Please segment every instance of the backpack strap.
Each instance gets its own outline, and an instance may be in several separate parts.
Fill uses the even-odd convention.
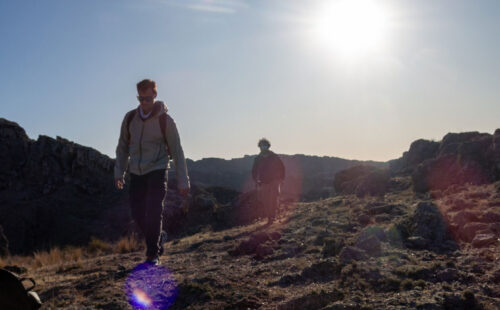
[[[166,136],[166,128],[167,116],[166,112],[162,113],[159,117],[159,122],[160,128],[163,138],[165,145],[166,145],[169,158],[172,158],[168,144],[168,142]],[[130,111],[127,116],[126,121],[128,133],[128,140],[130,144],[130,124],[137,112],[137,109],[133,109],[135,110]]]
[[[127,128],[128,134],[128,139],[130,145],[130,136],[131,138],[130,131],[130,126],[131,122],[136,114],[137,110],[138,109],[133,109],[135,110],[130,111],[127,116],[126,121]]]
[[[172,157],[170,151],[170,150],[166,136],[166,128],[167,116],[166,112],[164,113],[162,113],[159,117],[159,122],[160,128],[165,144],[167,148],[168,155],[171,160]]]

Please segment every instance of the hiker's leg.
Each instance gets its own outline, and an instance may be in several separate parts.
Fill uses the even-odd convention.
[[[144,236],[146,235],[145,226],[145,220],[146,204],[145,206],[147,191],[147,179],[143,176],[136,175],[130,174],[129,198],[132,218],[138,227],[141,232]]]
[[[273,216],[275,219],[278,215],[280,207],[280,194],[281,190],[279,181],[274,183],[273,192],[273,206],[274,204],[273,212]]]
[[[266,183],[262,185],[262,202],[264,209],[264,213],[270,222],[272,218],[272,200],[271,202],[272,196],[272,184],[270,183]]]
[[[159,254],[160,250],[159,239],[162,226],[162,222],[163,200],[166,192],[165,175],[165,170],[156,170],[148,174],[148,191],[146,203],[147,207],[146,216],[146,233],[147,255],[149,257],[153,257]]]

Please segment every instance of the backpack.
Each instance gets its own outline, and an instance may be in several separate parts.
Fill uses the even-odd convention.
[[[0,269],[0,309],[7,310],[24,310],[39,309],[42,304],[36,292],[31,291],[36,285],[35,281],[31,278],[21,278],[9,271],[4,269]],[[30,281],[33,285],[28,288],[24,288],[23,281]]]
[[[159,122],[160,128],[164,141],[165,145],[166,145],[169,159],[171,159],[172,158],[168,144],[168,142],[166,136],[166,127],[167,115],[166,113],[162,113],[159,118]],[[129,141],[130,139],[130,124],[135,115],[136,115],[137,109],[133,109],[127,116],[126,123],[127,125],[128,135]]]

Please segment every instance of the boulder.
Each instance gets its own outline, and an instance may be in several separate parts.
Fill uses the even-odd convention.
[[[366,252],[368,255],[373,256],[380,256],[382,252],[381,247],[381,242],[376,236],[372,235],[367,237],[358,239],[356,243],[355,244],[356,247]]]
[[[487,247],[491,245],[495,244],[498,242],[498,238],[493,234],[477,234],[472,241],[472,246],[476,247],[477,248]]]
[[[424,201],[416,204],[414,212],[399,225],[399,229],[402,230],[402,235],[406,237],[405,243],[409,246],[412,246],[418,243],[419,248],[432,249],[439,249],[450,236],[445,222],[439,210],[435,204],[427,201]],[[417,238],[409,239],[412,237],[419,237]]]
[[[344,246],[344,242],[342,238],[326,238],[324,239],[324,243],[321,254],[325,257],[329,257],[338,255]]]
[[[348,263],[354,260],[355,261],[366,259],[368,257],[366,252],[363,250],[352,246],[348,246],[343,248],[339,255],[340,260],[344,263]]]
[[[464,225],[464,226],[460,228],[459,235],[462,240],[467,242],[471,242],[479,231],[485,231],[489,229],[489,225],[484,223],[476,222],[471,222]]]

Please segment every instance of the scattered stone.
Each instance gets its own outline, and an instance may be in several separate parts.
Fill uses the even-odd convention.
[[[471,242],[479,231],[488,230],[488,224],[476,222],[471,222],[473,223],[468,223],[463,226],[460,231],[460,235],[461,239],[467,242]]]
[[[277,231],[274,231],[270,233],[269,236],[271,239],[276,241],[280,239],[282,235],[281,234],[281,233]]]
[[[255,251],[255,258],[260,259],[273,254],[274,252],[273,248],[267,245],[261,244],[259,245],[258,245]]]
[[[326,238],[324,241],[324,245],[322,251],[323,257],[329,257],[338,255],[344,246],[344,242],[343,239],[339,238]]]
[[[447,269],[439,271],[436,276],[437,280],[441,282],[446,282],[450,283],[459,279],[459,273],[456,269],[448,268]]]
[[[414,249],[424,249],[428,247],[428,240],[424,239],[423,237],[417,236],[411,236],[413,237],[409,237],[406,241],[406,244],[409,248]]]
[[[358,222],[362,225],[364,226],[370,223],[371,217],[369,215],[365,214],[361,214],[358,218]]]
[[[386,234],[383,228],[379,226],[374,225],[372,226],[366,227],[360,234],[358,238],[358,240],[365,239],[371,236],[373,236],[377,237],[380,241],[384,241],[387,239]]]
[[[397,207],[396,205],[385,205],[381,206],[376,206],[372,207],[367,210],[367,213],[371,215],[375,215],[385,213],[390,213],[393,209]]]
[[[387,240],[391,246],[395,247],[400,248],[403,246],[403,239],[401,231],[397,226],[397,225],[392,224],[385,232],[387,239]]]
[[[278,280],[278,281],[274,283],[270,283],[271,286],[276,285],[276,284],[282,287],[287,287],[293,284],[300,283],[302,283],[304,280],[301,275],[297,274],[293,274],[291,275],[285,275]]]
[[[390,215],[385,214],[382,214],[375,216],[375,222],[378,223],[388,222],[392,219]]]
[[[445,222],[441,213],[434,203],[425,201],[417,204],[414,212],[407,218],[403,222],[398,228],[402,231],[402,235],[422,238],[425,242],[420,239],[412,239],[408,245],[410,245],[417,240],[422,247],[421,248],[429,249],[436,248],[438,249],[442,247],[443,242],[449,238],[449,234]]]
[[[338,277],[341,271],[341,266],[336,260],[332,259],[321,261],[305,268],[301,273],[301,277],[305,280],[322,281],[329,281],[333,279]]]
[[[462,199],[454,199],[456,200],[452,201],[452,205],[451,210],[455,211],[469,209],[473,207],[474,205],[471,203]]]
[[[228,253],[235,256],[240,255],[248,255],[256,253],[257,248],[263,243],[271,239],[270,238],[270,237],[267,233],[263,232],[259,232],[254,234],[247,240],[242,241],[235,249]],[[268,252],[269,250],[260,249],[261,253]]]
[[[380,256],[382,252],[381,247],[381,243],[379,239],[375,236],[374,235],[370,235],[370,236],[363,238],[358,239],[358,240],[355,245],[358,248],[366,252],[368,255],[373,256]]]
[[[500,223],[500,214],[492,211],[487,211],[482,214],[479,220],[480,221],[486,223]]]
[[[459,211],[453,216],[452,220],[452,224],[459,226],[457,227],[462,227],[466,224],[470,222],[476,222],[479,220],[479,216],[477,214],[470,211]]]
[[[472,241],[472,245],[477,248],[487,247],[493,244],[496,244],[498,241],[497,237],[493,234],[477,234]]]
[[[344,263],[348,263],[354,260],[361,260],[367,258],[367,255],[365,251],[355,247],[349,246],[344,248],[343,248],[339,255],[340,260]]]

